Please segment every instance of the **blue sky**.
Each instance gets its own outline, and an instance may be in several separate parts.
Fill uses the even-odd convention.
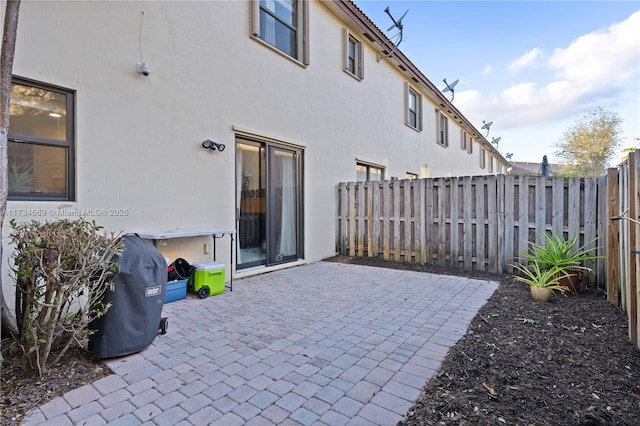
[[[356,5],[391,38],[396,32],[385,32],[393,24],[384,10],[387,5],[396,19],[409,10],[403,21],[405,37],[399,48],[439,89],[445,88],[444,77],[450,83],[459,78],[455,91],[454,105],[479,129],[484,121],[493,121],[487,140],[500,137],[498,148],[502,154],[513,153],[513,161],[539,162],[545,154],[553,161],[556,143],[576,120],[600,106],[618,113],[622,119],[622,147],[640,147],[640,107],[640,1],[390,1],[356,0]]]

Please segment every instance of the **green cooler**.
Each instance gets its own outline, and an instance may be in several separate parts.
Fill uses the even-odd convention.
[[[201,299],[206,298],[211,295],[215,295],[223,293],[225,288],[225,273],[224,264],[213,261],[205,261],[201,262],[195,262],[191,265],[195,267],[194,271],[189,279],[188,286],[189,291],[196,293]]]

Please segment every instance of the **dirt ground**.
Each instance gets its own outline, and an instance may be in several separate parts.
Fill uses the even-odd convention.
[[[511,277],[459,271],[424,265],[391,263],[376,259],[361,259],[338,256],[329,260],[341,262],[489,279],[499,282],[500,286],[472,322],[466,334],[449,353],[437,375],[426,384],[422,396],[399,425],[635,425],[640,425],[640,351],[627,339],[627,322],[622,312],[607,302],[602,294],[588,287],[581,295],[555,296],[550,302],[537,302],[531,299],[527,285],[513,282]],[[0,389],[0,424],[17,425],[29,410],[57,396],[110,374],[110,370],[85,351],[77,350],[65,357],[66,361],[56,365],[42,378],[28,375],[21,364],[20,354],[8,339],[2,341],[3,360]]]

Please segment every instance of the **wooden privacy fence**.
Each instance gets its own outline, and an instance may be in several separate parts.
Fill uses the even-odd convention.
[[[607,278],[607,295],[610,302],[619,307],[626,313],[629,320],[629,338],[640,347],[640,328],[638,323],[640,316],[640,307],[638,303],[640,287],[638,283],[640,276],[640,151],[636,151],[629,154],[629,160],[621,165],[618,169],[610,169],[607,174],[608,192],[607,216],[620,219],[610,221],[607,236],[607,259],[608,263]]]
[[[498,175],[485,176],[340,183],[337,187],[337,213],[336,236],[337,252],[353,256],[381,257],[397,261],[435,264],[471,271],[475,270],[496,273],[511,273],[520,252],[528,249],[529,242],[543,243],[544,231],[554,231],[568,238],[578,233],[581,245],[587,243],[592,247],[598,246],[597,254],[604,255],[606,239],[597,237],[605,234],[609,220],[602,213],[606,211],[606,178],[555,178]],[[587,279],[605,290],[606,262],[600,259],[586,264],[595,271]]]

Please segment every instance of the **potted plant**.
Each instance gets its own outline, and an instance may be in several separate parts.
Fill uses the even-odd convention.
[[[564,278],[567,274],[559,267],[555,266],[548,269],[542,268],[540,264],[535,260],[527,266],[520,264],[511,265],[523,274],[519,275],[514,275],[514,279],[529,285],[532,297],[537,300],[545,301],[549,300],[554,291],[566,292],[566,287],[559,284],[560,279]]]
[[[521,253],[521,257],[526,259],[531,262],[535,262],[542,272],[556,269],[560,275],[560,279],[558,285],[566,287],[569,290],[576,293],[583,289],[582,278],[583,272],[592,272],[591,268],[584,266],[583,261],[592,260],[602,257],[591,254],[595,248],[588,248],[597,238],[588,242],[581,246],[578,246],[578,242],[579,234],[576,233],[572,238],[565,240],[562,236],[555,233],[546,233],[544,240],[544,245],[531,243],[530,251]]]

